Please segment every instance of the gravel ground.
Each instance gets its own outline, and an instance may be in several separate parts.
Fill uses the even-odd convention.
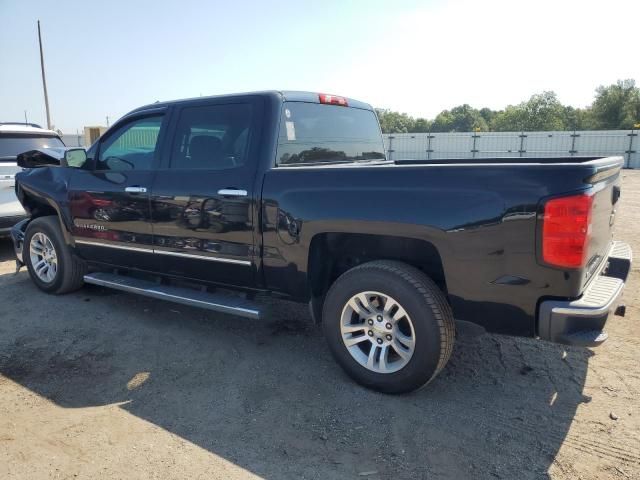
[[[540,341],[482,334],[465,329],[460,335],[450,364],[428,388],[407,396],[388,396],[365,390],[348,380],[331,358],[318,328],[311,325],[305,308],[284,302],[274,303],[271,320],[259,322],[220,315],[89,286],[73,294],[54,298],[37,291],[24,271],[14,276],[11,246],[0,241],[0,478],[123,478],[319,478],[471,478],[640,479],[640,283],[638,266],[634,266],[626,295],[627,317],[615,317],[608,327],[610,339],[599,349],[566,348]],[[640,171],[624,171],[623,211],[618,220],[617,238],[630,243],[640,253]]]

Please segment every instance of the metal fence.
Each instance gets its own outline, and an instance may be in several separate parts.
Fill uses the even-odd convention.
[[[587,156],[600,156],[619,155],[625,157],[625,168],[640,168],[640,145],[639,130],[613,130],[611,131],[559,131],[537,132],[476,132],[442,133],[386,134],[384,136],[388,159],[431,160],[453,158],[469,159],[476,158],[507,157],[529,158],[534,157]]]
[[[640,130],[611,130],[609,131],[559,131],[537,132],[477,132],[443,133],[383,134],[389,159],[433,160],[451,158],[534,157],[619,155],[625,157],[625,168],[640,168]],[[61,137],[67,146],[84,146],[84,135],[74,134],[66,134]]]

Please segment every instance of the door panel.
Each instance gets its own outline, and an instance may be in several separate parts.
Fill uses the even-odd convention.
[[[151,185],[152,179],[152,171],[112,172],[93,172],[77,170],[71,178],[69,206],[73,220],[73,234],[79,254],[92,260],[118,265],[149,269],[153,266],[153,237],[151,227],[149,197],[148,193],[129,193],[124,190],[131,186]]]
[[[153,237],[149,194],[158,162],[156,151],[164,119],[162,115],[155,114],[127,120],[109,132],[100,142],[97,149],[96,157],[93,161],[94,169],[76,169],[71,177],[69,189],[69,203],[73,224],[73,233],[78,253],[87,259],[119,266],[148,270],[157,270],[157,263],[153,251]]]
[[[152,198],[152,209],[155,251],[162,258],[163,270],[172,274],[224,284],[246,286],[251,283],[253,250],[252,209],[249,193],[244,197],[231,197],[219,195],[217,191],[238,181],[229,174],[221,175],[217,172],[201,172],[196,176],[190,171],[158,172],[155,180]]]
[[[167,165],[156,174],[151,197],[155,253],[161,259],[164,271],[175,275],[222,284],[238,286],[252,286],[254,281],[253,182],[255,171],[255,123],[260,107],[250,103],[209,103],[181,108],[176,114],[175,132]]]

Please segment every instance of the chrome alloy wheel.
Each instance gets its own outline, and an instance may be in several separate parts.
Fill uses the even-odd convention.
[[[392,373],[398,371],[408,364],[413,355],[415,348],[415,333],[412,321],[403,307],[394,299],[386,294],[370,291],[354,294],[342,310],[340,325],[342,339],[351,356],[361,365],[371,371],[378,373]]]
[[[30,256],[31,264],[36,275],[42,282],[49,283],[54,282],[58,268],[58,261],[56,251],[51,241],[47,235],[41,232],[37,232],[32,237],[30,241]]]

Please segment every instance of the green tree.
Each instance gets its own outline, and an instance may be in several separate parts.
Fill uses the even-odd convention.
[[[566,128],[570,130],[591,130],[595,129],[595,121],[592,110],[590,107],[582,109],[569,106],[564,107],[565,122]]]
[[[518,106],[509,105],[503,110],[496,113],[490,125],[491,130],[496,131],[520,131],[524,129],[524,110]]]
[[[527,101],[515,106],[510,105],[496,115],[493,121],[492,128],[497,131],[539,131],[562,130],[566,129],[566,121],[565,108],[560,102],[554,92],[548,91],[539,94],[535,94]]]
[[[415,120],[405,113],[394,112],[386,109],[376,109],[380,124],[383,133],[408,133],[414,131]]]
[[[430,131],[431,130],[432,122],[426,119],[422,118],[417,118],[415,121],[413,129],[411,133],[425,133]]]
[[[432,125],[432,131],[437,132],[468,132],[477,130],[488,131],[488,125],[486,121],[477,109],[475,109],[467,104],[455,107],[450,110],[445,110],[437,115]]]
[[[618,80],[616,84],[607,86],[601,86],[596,89],[596,96],[592,106],[592,110],[595,123],[595,128],[606,129],[629,129],[633,128],[635,124],[640,123],[640,89],[635,85],[635,81],[631,79],[625,80]]]
[[[516,105],[509,105],[504,110],[496,111],[486,107],[479,110],[465,104],[441,112],[432,120],[421,118],[416,119],[406,114],[384,109],[376,109],[383,133],[461,132],[479,131],[538,131],[561,130],[629,129],[640,123],[640,88],[636,87],[635,80],[619,80],[615,85],[597,87],[593,105],[585,108],[577,108],[562,105],[553,91],[547,91],[531,96],[528,100]]]
[[[489,127],[491,125],[495,117],[498,113],[498,112],[486,107],[483,108],[478,111]]]

